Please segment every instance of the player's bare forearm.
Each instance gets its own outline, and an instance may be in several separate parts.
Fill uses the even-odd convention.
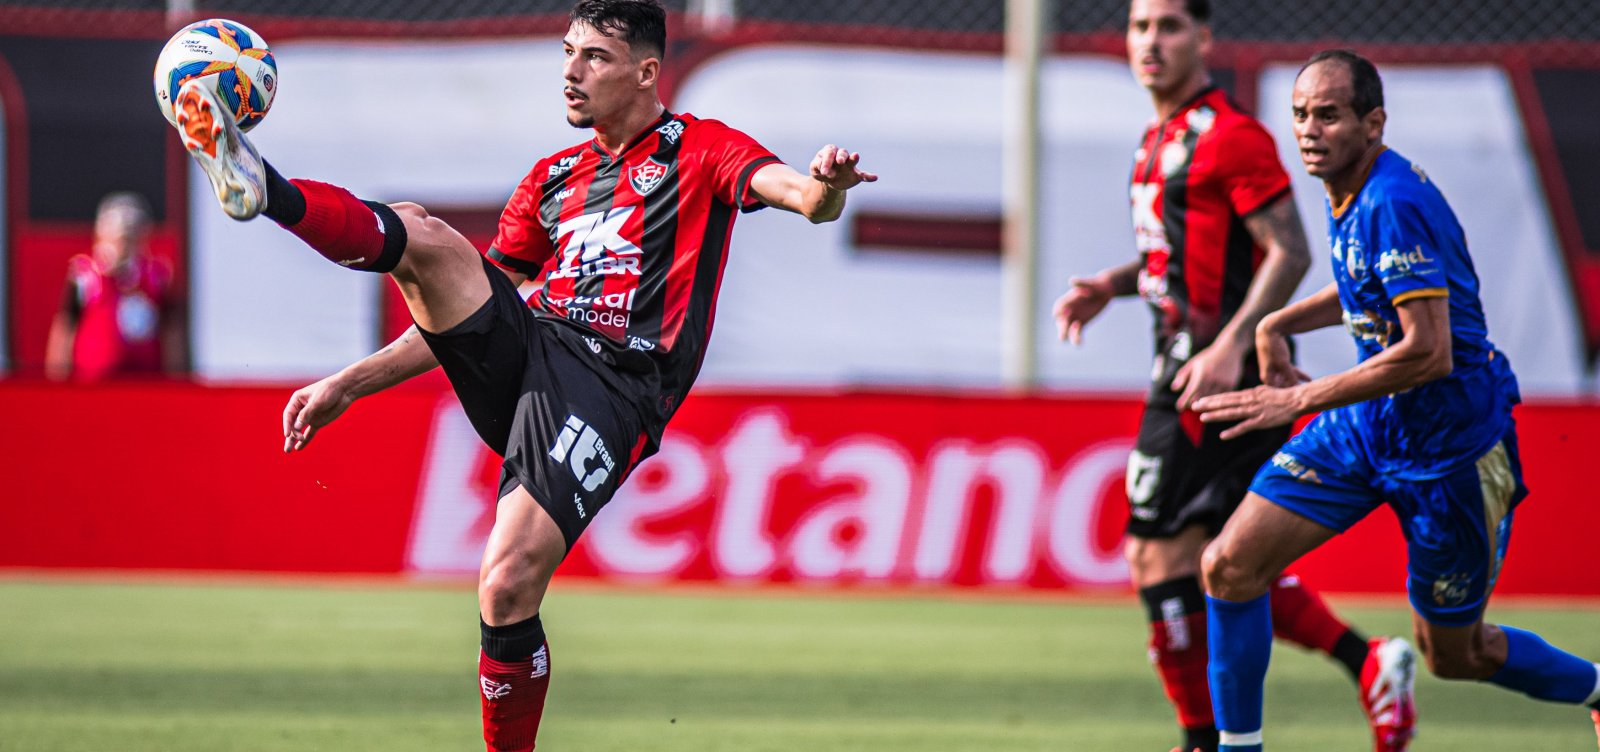
[[[1277,312],[1268,314],[1258,325],[1258,334],[1265,333],[1290,336],[1342,324],[1343,318],[1336,284],[1330,284],[1309,296],[1286,306]]]
[[[1264,386],[1206,397],[1197,401],[1194,406],[1201,414],[1201,420],[1208,423],[1238,422],[1221,433],[1222,439],[1231,439],[1249,431],[1288,424],[1301,416],[1393,394],[1448,375],[1452,369],[1452,349],[1447,298],[1412,299],[1397,307],[1404,337],[1352,369],[1291,387]]]
[[[1411,300],[1397,307],[1404,338],[1351,369],[1297,386],[1303,415],[1397,393],[1448,375],[1452,369],[1452,345],[1449,324],[1448,298],[1439,297]]]
[[[343,369],[336,377],[353,398],[364,397],[394,386],[439,366],[431,350],[422,339],[417,327],[413,325],[394,341],[380,350]]]
[[[1219,335],[1217,341],[1240,352],[1246,351],[1254,345],[1257,325],[1268,315],[1283,308],[1288,303],[1310,266],[1310,255],[1299,214],[1292,196],[1287,196],[1245,218],[1245,225],[1258,246],[1264,250],[1265,256],[1239,309]]]
[[[767,205],[801,214],[814,223],[834,221],[841,215],[845,205],[845,192],[861,183],[877,181],[878,175],[858,169],[860,155],[829,145],[822,148],[812,160],[808,175],[802,175],[787,165],[775,162],[759,168],[751,178],[750,189],[758,199]]]
[[[76,325],[64,314],[58,314],[54,319],[48,334],[45,362],[45,371],[47,378],[54,380],[64,380],[70,376],[72,368],[72,349],[77,330]]]
[[[1103,270],[1097,276],[1105,281],[1114,295],[1120,297],[1135,295],[1138,293],[1138,279],[1140,271],[1145,268],[1145,261],[1141,258],[1121,265]]]
[[[803,190],[800,213],[813,223],[817,224],[834,221],[840,217],[846,204],[846,191],[834,189],[819,181],[810,180]]]

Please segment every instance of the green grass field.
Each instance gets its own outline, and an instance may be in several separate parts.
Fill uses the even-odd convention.
[[[1144,627],[1135,603],[1013,601],[940,597],[869,598],[788,591],[648,593],[563,586],[559,579],[545,609],[555,674],[540,749],[598,751],[916,750],[1167,750],[1176,740],[1168,710],[1144,654]],[[474,669],[477,645],[475,595],[466,587],[174,580],[165,582],[0,578],[0,751],[480,750]],[[1596,740],[1585,713],[1477,685],[1448,684],[1424,675],[1418,682],[1423,728],[1414,750],[1595,750]],[[1280,647],[1268,685],[1267,734],[1274,751],[1371,749],[1350,681],[1322,658]],[[1493,613],[1589,656],[1600,655],[1600,611],[1505,608]],[[1405,630],[1408,617],[1398,601],[1390,608],[1348,608],[1348,614],[1373,631]]]

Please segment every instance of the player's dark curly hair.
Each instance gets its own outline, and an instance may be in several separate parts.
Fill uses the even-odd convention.
[[[570,11],[570,21],[584,23],[602,34],[625,41],[632,51],[661,58],[666,50],[666,11],[658,0],[579,0]]]
[[[1382,81],[1374,64],[1354,51],[1347,49],[1332,49],[1315,53],[1300,69],[1301,73],[1313,65],[1327,61],[1335,61],[1344,65],[1351,75],[1353,93],[1351,105],[1357,117],[1363,117],[1374,110],[1384,106],[1384,99]]]
[[[1184,4],[1186,13],[1196,22],[1204,24],[1210,22],[1212,14],[1212,9],[1210,0],[1187,0]]]

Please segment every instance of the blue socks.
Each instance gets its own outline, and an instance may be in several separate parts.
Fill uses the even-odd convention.
[[[1220,733],[1219,752],[1260,752],[1262,748],[1261,729],[1262,725],[1264,684],[1270,658],[1273,637],[1269,596],[1263,595],[1251,601],[1235,602],[1214,598],[1207,595],[1209,663],[1208,674],[1216,725]]]
[[[1536,699],[1562,703],[1595,705],[1600,702],[1600,666],[1554,647],[1534,633],[1512,627],[1500,625],[1508,643],[1508,654],[1504,665],[1486,681],[1526,694]]]

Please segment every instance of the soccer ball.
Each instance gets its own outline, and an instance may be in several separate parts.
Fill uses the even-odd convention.
[[[175,34],[166,44],[156,62],[153,81],[157,103],[162,113],[176,128],[178,125],[173,106],[181,87],[189,81],[199,79],[214,90],[224,107],[230,111],[241,130],[249,130],[263,119],[271,105],[278,86],[278,74],[275,59],[262,38],[243,24],[226,19],[211,19],[190,24]]]

